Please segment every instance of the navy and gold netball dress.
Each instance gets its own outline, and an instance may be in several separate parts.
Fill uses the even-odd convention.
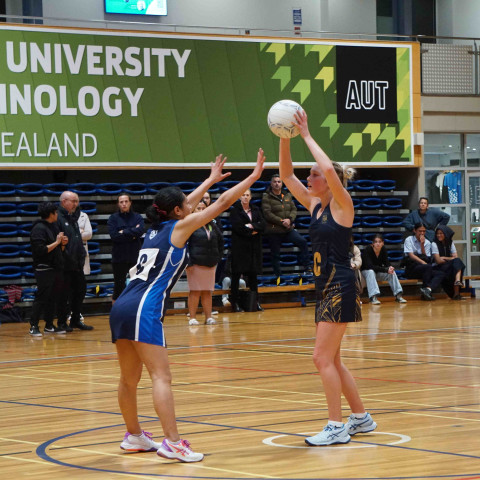
[[[361,315],[360,300],[355,283],[355,275],[351,267],[348,253],[350,247],[351,229],[338,224],[333,218],[330,209],[329,203],[317,219],[318,213],[321,208],[320,202],[313,210],[310,226],[310,235],[313,257],[313,270],[316,286],[316,308],[315,321],[335,322],[336,323],[357,322],[362,320]]]

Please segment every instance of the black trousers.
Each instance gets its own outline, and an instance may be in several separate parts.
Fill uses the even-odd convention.
[[[58,309],[58,322],[61,324],[65,324],[71,311],[71,323],[75,323],[79,321],[83,303],[86,292],[86,281],[85,276],[82,269],[82,271],[64,271],[64,277],[63,286],[59,300]]]
[[[126,287],[126,278],[129,271],[135,264],[133,263],[112,263],[113,272],[114,278],[114,291],[112,297],[113,301],[117,299]]]
[[[239,300],[239,282],[241,275],[241,273],[232,272],[231,281],[231,302],[238,304]],[[256,272],[248,272],[243,274],[247,285],[251,291],[258,292],[258,281]]]
[[[35,271],[35,275],[37,286],[37,290],[33,304],[32,309],[30,324],[38,327],[40,318],[43,316],[46,326],[52,326],[54,318],[55,312],[56,301],[59,297],[63,284],[63,271],[47,270],[45,271]]]
[[[408,269],[405,271],[407,278],[421,279],[423,283],[423,287],[428,287],[434,290],[440,286],[444,280],[446,276],[445,272],[441,270],[436,268],[430,264],[418,264]]]

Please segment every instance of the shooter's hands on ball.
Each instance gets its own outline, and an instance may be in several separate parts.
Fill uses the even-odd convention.
[[[255,167],[251,175],[251,176],[257,180],[260,178],[264,168],[264,163],[266,159],[264,155],[264,152],[262,148],[259,148],[257,155],[257,162]]]
[[[216,183],[220,182],[226,178],[231,175],[231,172],[227,172],[223,173],[222,171],[225,163],[228,158],[222,154],[219,154],[216,158],[214,163],[211,163],[211,169],[210,178]]]
[[[308,127],[308,120],[306,112],[303,110],[299,111],[297,111],[294,115],[295,119],[295,123],[299,130],[300,134],[303,138],[310,136],[309,130]]]

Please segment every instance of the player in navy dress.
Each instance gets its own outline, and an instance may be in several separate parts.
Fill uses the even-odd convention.
[[[306,112],[302,111],[295,116],[300,133],[316,162],[312,168],[305,187],[294,173],[290,150],[290,139],[280,139],[280,176],[290,191],[309,211],[311,215],[310,235],[313,255],[313,272],[315,277],[317,301],[315,318],[316,326],[316,338],[313,357],[314,363],[321,376],[327,402],[329,419],[328,423],[319,434],[305,439],[306,443],[315,446],[349,442],[353,434],[373,431],[377,425],[365,410],[359,395],[354,378],[341,360],[340,351],[341,342],[348,323],[361,321],[360,302],[356,288],[354,271],[350,267],[349,252],[351,233],[354,215],[353,201],[345,188],[347,176],[340,164],[331,161],[311,136],[309,132]],[[353,411],[346,425],[342,422],[341,399],[342,391]]]
[[[160,456],[185,462],[195,462],[203,460],[203,454],[193,451],[187,441],[180,438],[176,422],[170,372],[163,325],[163,319],[171,290],[187,265],[186,243],[193,232],[209,222],[232,205],[262,174],[264,162],[263,150],[259,149],[256,167],[247,178],[222,194],[217,201],[201,212],[191,213],[206,191],[214,184],[228,177],[231,173],[221,173],[226,159],[219,155],[212,166],[210,176],[194,191],[187,196],[177,187],[166,187],[158,192],[152,205],[147,210],[147,217],[152,223],[152,228],[147,233],[136,264],[130,271],[131,281],[112,307],[110,318],[112,340],[116,346],[121,371],[118,394],[119,404],[127,429],[121,448],[129,452],[156,451]],[[161,422],[165,437],[161,444],[155,442],[150,433],[142,431],[138,420],[137,403],[137,386],[141,376],[143,365],[147,368],[153,384],[152,390],[154,407]]]

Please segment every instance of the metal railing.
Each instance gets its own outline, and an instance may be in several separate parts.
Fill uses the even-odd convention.
[[[384,34],[350,33],[323,31],[296,31],[292,29],[261,29],[237,26],[233,27],[217,27],[197,25],[180,25],[163,23],[163,17],[158,17],[156,22],[64,18],[56,17],[44,17],[13,15],[0,15],[7,23],[12,23],[83,28],[96,28],[126,30],[155,31],[171,33],[230,35],[251,37],[304,38],[359,41],[364,40],[417,42],[421,44],[421,59],[422,93],[427,95],[476,96],[480,95],[480,50],[478,46],[480,38],[474,37],[460,37]]]

